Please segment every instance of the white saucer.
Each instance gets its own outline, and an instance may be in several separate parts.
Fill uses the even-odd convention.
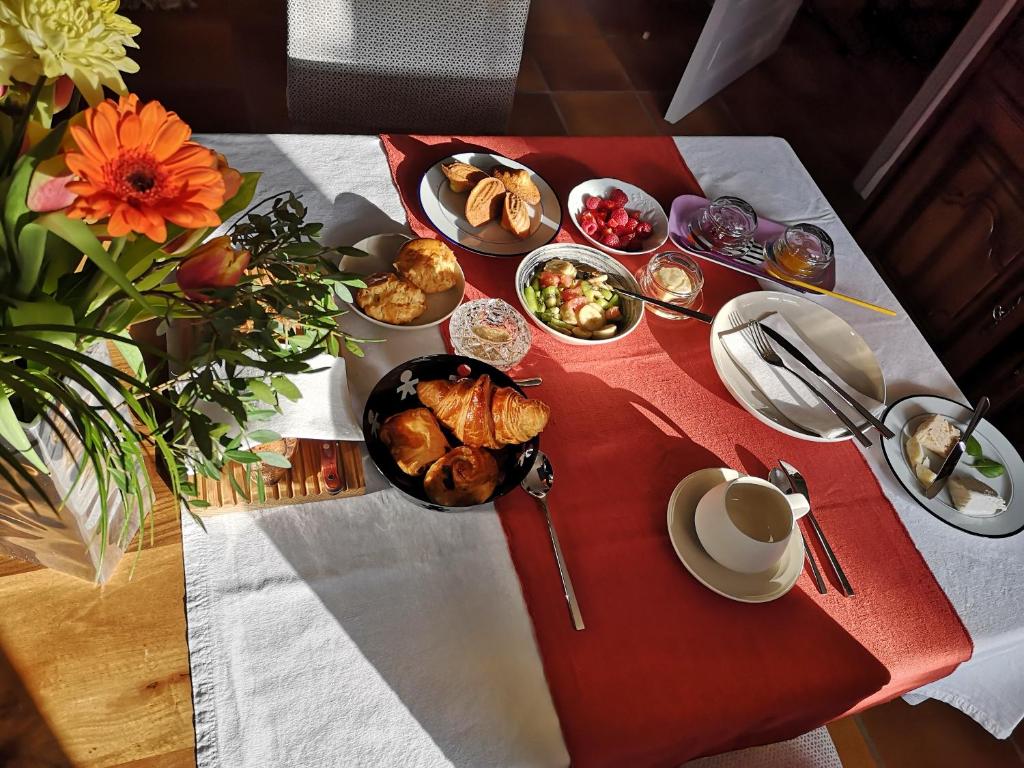
[[[369,255],[364,257],[345,255],[340,262],[340,269],[365,276],[378,272],[395,273],[394,262],[401,247],[412,238],[399,232],[371,236],[354,244],[354,248],[364,251]],[[426,311],[409,324],[394,324],[375,319],[364,313],[353,300],[350,308],[369,322],[382,327],[397,330],[413,330],[436,326],[448,318],[461,303],[465,292],[465,277],[460,264],[456,285],[446,291],[426,295]]]
[[[803,570],[804,550],[801,537],[795,530],[783,556],[775,567],[757,574],[742,574],[726,568],[711,558],[703,548],[697,536],[694,519],[697,502],[713,487],[741,476],[740,472],[725,468],[708,468],[690,474],[677,485],[671,496],[668,506],[668,532],[676,553],[686,568],[700,583],[721,596],[744,603],[760,603],[772,601],[784,595],[793,587]]]

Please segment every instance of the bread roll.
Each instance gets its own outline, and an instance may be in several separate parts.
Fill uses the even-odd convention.
[[[375,273],[366,279],[367,287],[356,291],[356,303],[367,315],[381,321],[393,324],[402,325],[411,323],[426,311],[426,297],[423,291],[411,282],[398,275],[390,273]]]
[[[417,238],[406,243],[400,250],[394,266],[401,274],[425,293],[430,294],[442,292],[451,288],[457,283],[459,275],[459,267],[455,256],[451,249],[442,241],[431,238]]]

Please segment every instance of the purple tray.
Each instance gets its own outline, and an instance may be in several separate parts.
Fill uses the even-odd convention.
[[[689,240],[687,224],[695,213],[709,202],[706,198],[694,195],[681,195],[672,202],[669,217],[669,238],[675,246],[688,254],[758,278],[784,285],[794,290],[807,293],[813,292],[787,282],[769,273],[764,264],[764,245],[778,237],[785,230],[785,225],[759,217],[754,236],[755,242],[741,258],[698,247]],[[815,283],[828,290],[834,290],[836,282],[835,259]]]

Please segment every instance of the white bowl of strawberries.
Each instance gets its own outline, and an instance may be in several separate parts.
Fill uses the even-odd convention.
[[[638,187],[620,180],[609,178],[587,180],[573,188],[568,197],[568,207],[573,223],[585,238],[596,247],[611,254],[624,255],[650,253],[661,247],[668,239],[668,218],[660,204],[651,196]]]

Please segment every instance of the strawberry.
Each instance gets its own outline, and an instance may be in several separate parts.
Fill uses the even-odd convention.
[[[653,228],[651,223],[647,221],[640,221],[637,227],[636,232],[639,237],[645,237],[649,236],[652,232]]]
[[[626,226],[617,226],[612,228],[617,236],[618,235],[621,238],[628,233]]]
[[[629,218],[625,225],[626,230],[631,233],[635,232],[637,230],[639,223],[638,219],[634,218]]]
[[[601,238],[615,234],[614,229],[610,226],[605,226],[600,229]]]
[[[577,220],[582,227],[585,227],[591,224],[595,226],[597,225],[597,219],[592,211],[587,210],[580,213]]]
[[[620,247],[620,237],[613,232],[604,235],[600,240],[600,242],[607,247],[612,248],[616,248]]]
[[[617,207],[623,207],[628,201],[628,197],[621,189],[613,188],[607,197],[607,199],[613,201]]]
[[[589,211],[593,211],[599,208],[602,202],[601,198],[597,196],[588,196],[585,202],[585,206]]]
[[[609,199],[602,199],[600,207],[606,210],[611,210],[622,206]]]
[[[630,243],[634,241],[634,234],[624,231],[623,233],[619,234],[620,242],[623,248],[628,247]]]

